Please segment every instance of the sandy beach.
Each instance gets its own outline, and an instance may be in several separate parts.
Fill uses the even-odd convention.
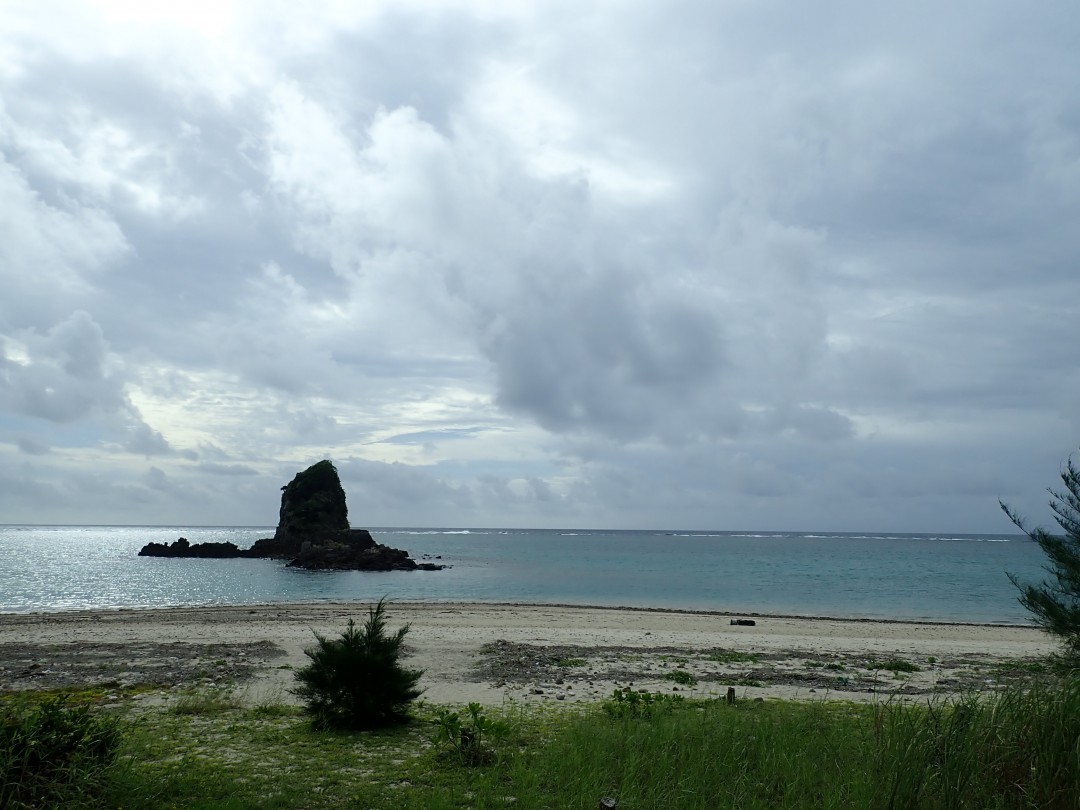
[[[392,603],[389,607],[389,628],[410,624],[408,665],[423,669],[424,699],[445,704],[599,700],[619,688],[680,693],[689,696],[720,695],[733,685],[741,697],[872,700],[897,695],[916,700],[974,689],[991,689],[1039,670],[1038,659],[1055,649],[1055,642],[1036,627],[894,622],[608,608],[497,604]],[[34,614],[0,614],[0,691],[94,685],[117,689],[149,684],[168,690],[233,687],[246,701],[289,701],[294,669],[308,662],[303,650],[314,643],[313,630],[333,638],[351,618],[361,621],[367,615],[368,603],[321,603]],[[731,624],[734,618],[753,620],[753,626]]]

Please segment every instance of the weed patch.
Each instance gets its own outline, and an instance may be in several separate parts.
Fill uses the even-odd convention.
[[[587,662],[584,658],[560,658],[555,661],[555,666],[562,668],[570,668],[586,666]]]
[[[635,692],[626,688],[614,692],[611,698],[602,704],[602,709],[608,716],[616,718],[645,718],[667,713],[684,705],[684,698],[679,695],[671,695],[647,692]]]
[[[896,673],[912,673],[921,671],[921,667],[911,662],[901,659],[890,659],[883,662],[871,661],[867,662],[867,669],[876,670],[884,670]]]
[[[698,679],[691,673],[684,670],[674,670],[664,674],[663,678],[679,684],[688,685],[695,685]]]
[[[494,720],[484,713],[480,704],[474,702],[468,705],[466,718],[464,723],[459,712],[443,709],[438,711],[435,719],[436,731],[434,739],[437,746],[442,746],[463,765],[472,766],[490,764],[496,760],[496,752],[492,745],[492,741],[506,735],[510,726],[504,721]]]
[[[93,708],[88,703],[72,704],[65,695],[50,695],[36,703],[31,700],[6,701],[0,714],[0,807],[56,807],[89,802],[96,796],[116,758],[121,739],[121,728],[118,720]]]
[[[220,714],[237,709],[241,704],[239,699],[233,691],[228,689],[216,689],[192,691],[186,692],[168,706],[169,713],[176,715],[211,716]]]

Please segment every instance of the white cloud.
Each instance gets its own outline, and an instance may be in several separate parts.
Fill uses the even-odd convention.
[[[39,521],[41,505],[64,498],[63,520],[270,522],[278,486],[306,463],[332,455],[376,523],[1000,529],[995,488],[1029,512],[1080,428],[1080,372],[1071,348],[1078,301],[1080,107],[1075,98],[1077,11],[1063,2],[1023,16],[997,1],[972,9],[916,3],[886,11],[848,2],[784,9],[740,3],[412,3],[8,3],[0,12],[0,461],[21,472],[4,498],[5,514]]]
[[[0,299],[0,319],[11,324],[35,323],[37,318],[54,318],[88,293],[112,265],[129,257],[130,247],[116,223],[101,209],[62,199],[53,204],[46,202],[17,168],[6,161],[0,151],[0,207],[6,214],[0,221],[0,281],[6,293]]]

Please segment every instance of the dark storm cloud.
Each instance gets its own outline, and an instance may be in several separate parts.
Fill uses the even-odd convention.
[[[629,439],[652,433],[658,420],[676,433],[679,417],[709,385],[722,366],[723,349],[721,317],[688,300],[665,301],[647,289],[636,288],[635,280],[607,274],[600,278],[574,278],[573,269],[554,282],[533,284],[519,306],[503,312],[485,337],[485,347],[494,362],[499,382],[499,402],[508,408],[529,414],[545,427],[555,431],[595,430]]]

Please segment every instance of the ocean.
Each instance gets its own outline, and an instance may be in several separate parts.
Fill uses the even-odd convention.
[[[1031,622],[1005,572],[1033,581],[1043,580],[1045,558],[1034,543],[1022,535],[703,531],[699,532],[487,529],[371,529],[376,541],[409,551],[414,559],[434,558],[451,568],[432,572],[313,572],[287,568],[282,562],[252,559],[214,560],[141,558],[136,553],[146,542],[171,542],[182,535],[193,543],[230,540],[242,548],[273,533],[273,527],[50,526],[0,525],[0,612],[17,613],[101,609],[388,599],[445,602],[509,602],[705,610],[736,613],[1019,624]]]

